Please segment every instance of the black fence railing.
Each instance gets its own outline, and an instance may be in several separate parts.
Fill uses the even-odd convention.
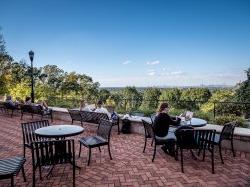
[[[196,111],[201,111],[202,108],[204,108],[204,105],[208,105],[208,112],[214,118],[219,115],[225,115],[232,114],[238,116],[243,116],[246,118],[250,118],[250,102],[212,102],[193,100],[195,101],[187,100],[153,100],[131,99],[123,99],[115,101],[113,100],[111,101],[107,100],[105,104],[107,106],[113,106],[114,110],[120,113],[128,113],[134,111],[139,111],[144,113],[148,115],[156,111],[160,103],[164,102],[168,102],[171,108],[172,112],[177,114],[187,110]],[[50,97],[52,98],[48,98],[48,104],[51,106],[55,106],[67,108],[75,108],[79,107],[80,103],[80,99],[72,98]],[[96,103],[96,101],[89,101],[88,104]]]

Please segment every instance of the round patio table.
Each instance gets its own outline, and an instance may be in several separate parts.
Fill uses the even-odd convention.
[[[54,138],[56,139],[68,137],[77,135],[83,133],[85,129],[82,127],[74,125],[53,125],[51,126],[43,127],[36,130],[35,129],[35,134],[42,137],[49,138]]]
[[[192,118],[191,120],[185,121],[181,121],[180,125],[183,126],[181,125],[185,125],[190,126],[195,128],[196,127],[202,127],[206,125],[207,123],[207,121],[199,118]]]

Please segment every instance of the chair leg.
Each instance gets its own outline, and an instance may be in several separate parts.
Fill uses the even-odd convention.
[[[89,148],[88,160],[88,164],[87,164],[89,167],[91,156],[91,148]]]
[[[35,187],[35,168],[33,166],[33,180],[32,178],[33,182],[33,187]]]
[[[212,174],[216,173],[214,171],[214,149],[213,147],[211,151],[211,155],[212,159],[211,157],[212,161]]]
[[[233,138],[231,141],[231,148],[233,153],[233,157],[237,156],[235,154],[233,143]]]
[[[24,170],[24,165],[22,168],[22,173],[24,181],[25,182],[26,182],[26,178]]]
[[[175,154],[175,160],[178,161],[178,149],[180,148],[176,147]]]
[[[21,121],[23,117],[23,113],[21,113]]]
[[[81,144],[80,142],[79,154],[79,157],[80,159],[82,145]]]
[[[143,152],[144,154],[146,146],[147,142],[147,139],[145,135],[145,140]]]
[[[12,110],[11,117],[12,119],[14,111],[14,110]]]
[[[204,147],[203,154],[203,159],[201,160],[205,161],[205,154],[206,156],[205,152],[206,152]]]
[[[110,144],[108,144],[108,148],[110,159],[111,161],[112,159],[110,148]]]
[[[75,187],[75,163],[73,163],[73,187]]]
[[[26,153],[26,149],[24,145],[23,148],[23,153],[25,159]]]
[[[14,187],[14,176],[12,174],[11,179],[11,187]]]
[[[39,174],[40,180],[42,180],[41,167],[40,165],[39,167]]]
[[[151,146],[153,146],[154,141],[154,137],[153,139],[152,137]]]
[[[184,172],[183,159],[183,150],[181,149],[180,148],[181,152],[181,168],[183,174]]]
[[[118,136],[120,133],[120,127],[119,122],[117,123],[118,129]]]
[[[101,148],[99,146],[98,149],[99,147],[99,152],[101,152]]]
[[[154,162],[156,151],[156,142],[154,145],[154,151],[153,155],[152,162]]]
[[[219,143],[219,152],[222,165],[223,163],[224,165],[223,157],[222,156],[221,143]]]

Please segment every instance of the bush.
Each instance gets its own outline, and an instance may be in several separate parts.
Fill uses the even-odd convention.
[[[229,122],[236,121],[237,125],[240,127],[246,127],[244,118],[233,115],[228,115],[226,116],[219,116],[215,117],[214,122],[215,124],[220,125],[224,125],[224,124]]]
[[[213,119],[213,113],[209,112],[195,111],[194,113],[194,117],[203,119],[207,121],[207,122],[211,122]]]

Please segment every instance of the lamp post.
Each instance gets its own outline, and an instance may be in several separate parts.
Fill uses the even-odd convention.
[[[33,65],[34,53],[31,49],[31,51],[29,51],[29,55],[31,63],[31,98],[33,104],[34,102],[34,85],[33,70]]]

